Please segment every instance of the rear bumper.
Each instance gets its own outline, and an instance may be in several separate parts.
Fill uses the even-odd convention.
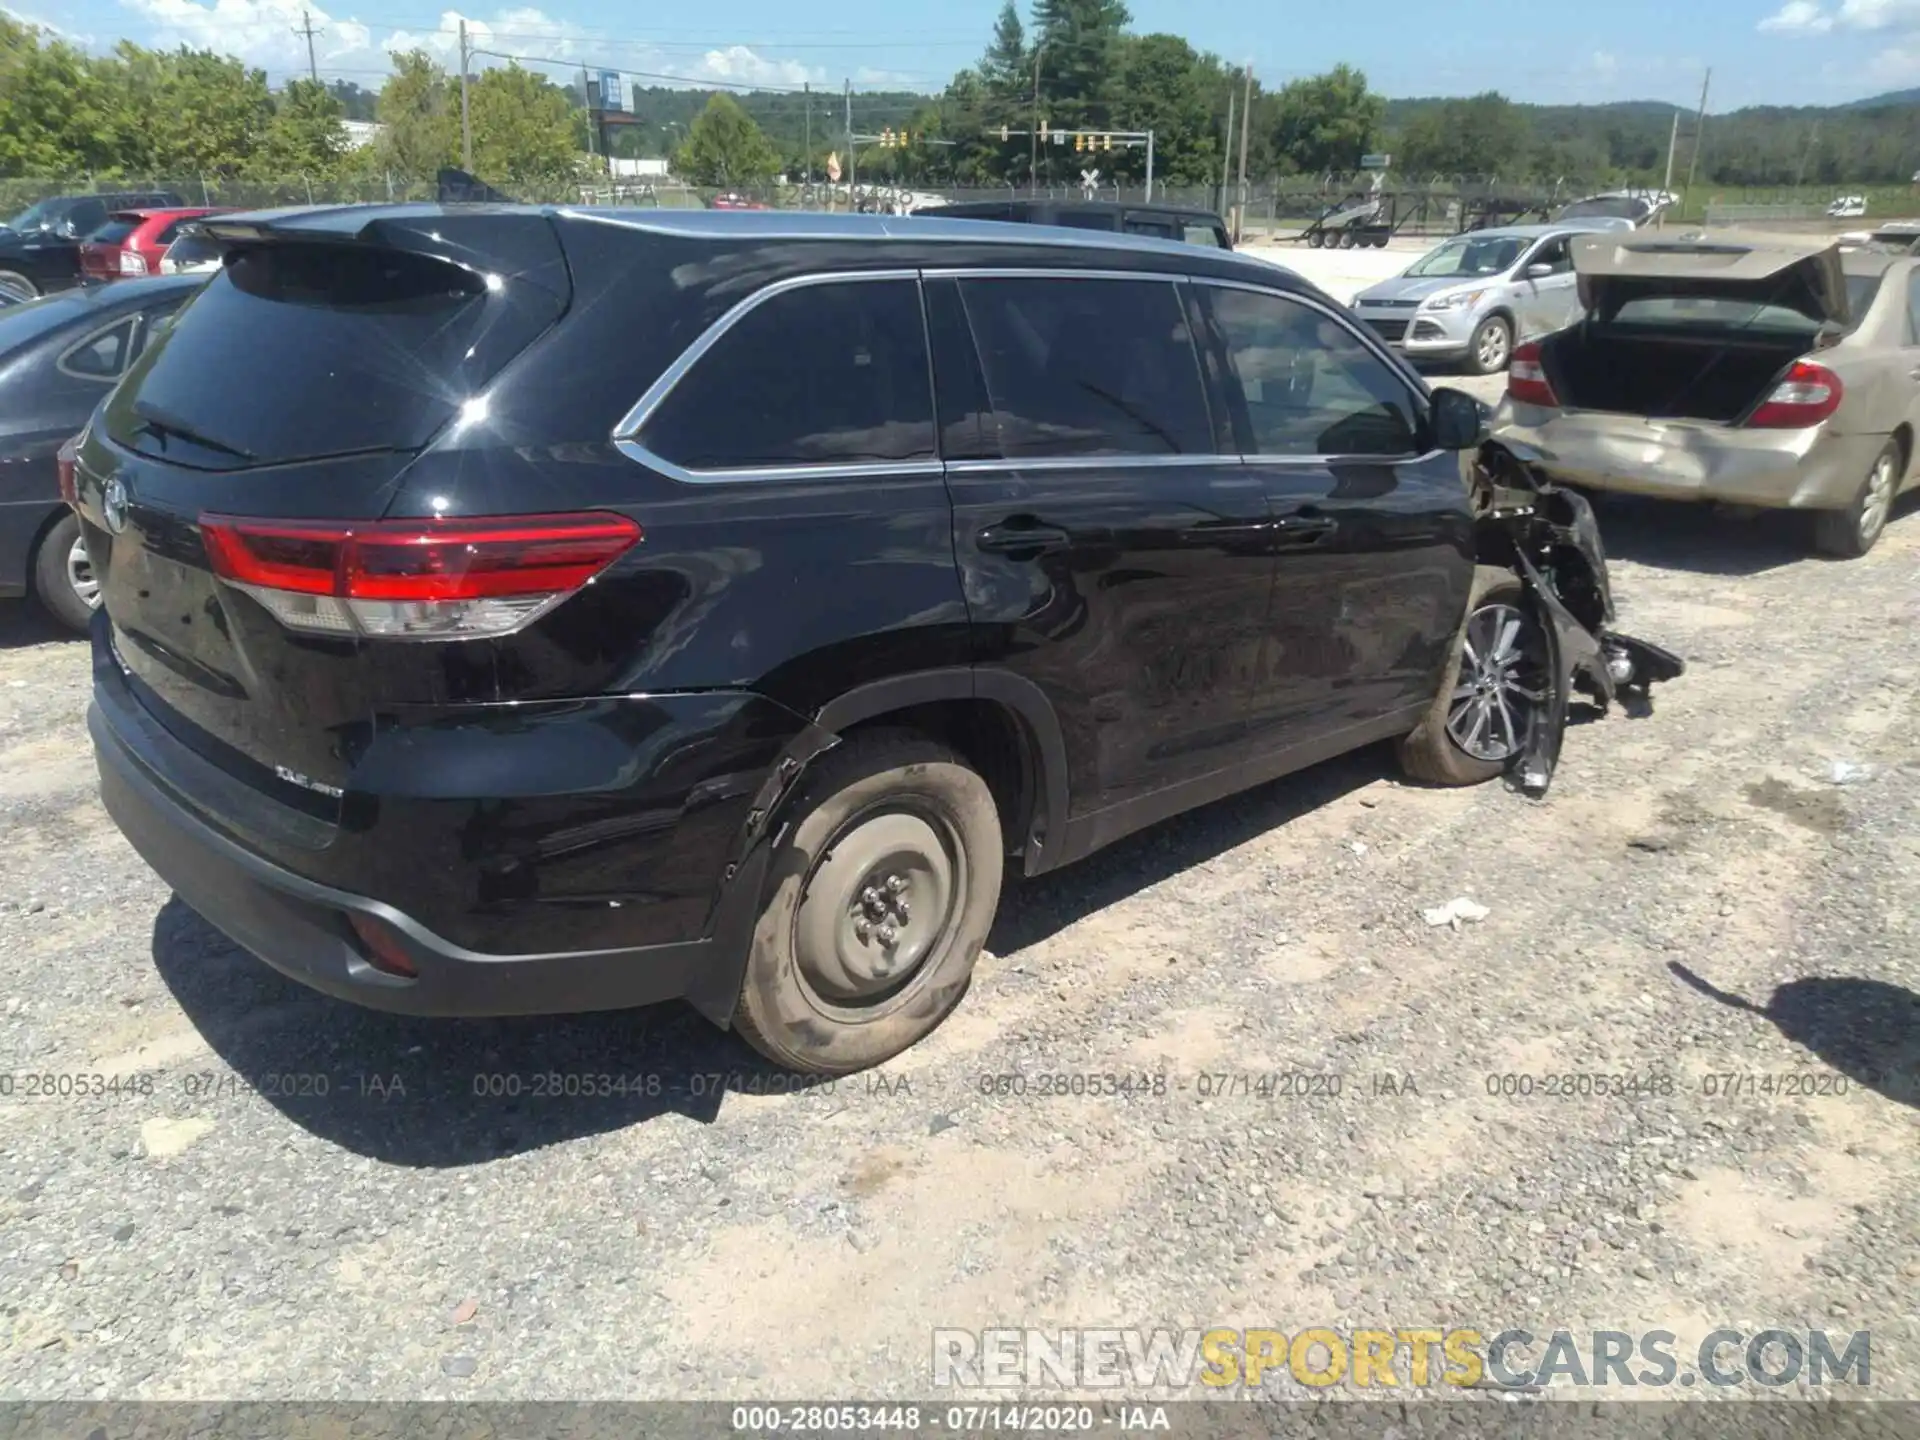
[[[1837,435],[1820,426],[1808,431],[1740,430],[1706,423],[1656,421],[1594,413],[1556,413],[1509,404],[1496,421],[1495,438],[1527,452],[1552,478],[1589,489],[1667,498],[1793,509],[1840,509],[1852,502],[1888,437],[1869,434]]]
[[[278,971],[314,989],[371,1008],[414,1015],[483,1016],[574,1012],[642,1005],[683,996],[710,962],[709,941],[616,950],[512,956],[474,952],[446,941],[394,907],[301,877],[246,848],[198,816],[168,780],[165,741],[125,712],[113,713],[111,698],[97,696],[88,714],[106,809],[137,852],[203,918]],[[355,912],[379,919],[401,938],[419,977],[405,980],[377,969],[366,961],[347,924]]]

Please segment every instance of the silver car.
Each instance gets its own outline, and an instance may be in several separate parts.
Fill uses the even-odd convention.
[[[1727,232],[1670,236],[1636,233],[1576,239],[1572,251],[1587,315],[1583,323],[1516,350],[1493,438],[1558,481],[1593,489],[1807,511],[1814,548],[1839,557],[1863,556],[1880,537],[1899,493],[1914,477],[1920,418],[1920,260],[1869,250],[1846,251],[1825,238],[1786,240]]]
[[[1352,303],[1356,315],[1413,361],[1463,361],[1474,374],[1493,374],[1505,368],[1516,343],[1562,328],[1576,316],[1579,308],[1568,244],[1572,237],[1609,227],[1609,222],[1578,221],[1545,225],[1512,226],[1471,232],[1450,238],[1396,277],[1362,290]]]

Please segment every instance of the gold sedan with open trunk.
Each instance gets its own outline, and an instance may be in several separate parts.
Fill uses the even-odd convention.
[[[1584,315],[1575,325],[1515,350],[1507,394],[1495,419],[1495,438],[1560,481],[1597,490],[1809,511],[1815,548],[1840,557],[1863,556],[1883,532],[1897,495],[1913,480],[1920,397],[1920,262],[1816,240],[1799,242],[1747,236],[1634,232],[1575,237],[1571,246]]]

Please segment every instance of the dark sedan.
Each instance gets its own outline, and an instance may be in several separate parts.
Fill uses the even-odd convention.
[[[51,614],[76,630],[84,631],[98,597],[76,519],[60,498],[58,449],[83,429],[96,406],[137,357],[154,330],[204,284],[205,275],[160,277],[68,291],[31,302],[0,307],[0,596],[34,595]]]

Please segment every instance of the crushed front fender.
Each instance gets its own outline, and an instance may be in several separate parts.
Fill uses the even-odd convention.
[[[1508,776],[1522,792],[1536,798],[1546,795],[1556,770],[1573,697],[1582,694],[1605,711],[1618,701],[1631,716],[1651,713],[1650,686],[1683,675],[1686,662],[1669,650],[1613,630],[1615,612],[1605,551],[1591,505],[1580,494],[1554,484],[1544,473],[1499,444],[1488,443],[1476,456],[1474,482],[1479,562],[1509,568],[1521,577],[1530,605],[1546,639],[1550,690],[1522,747],[1509,764]]]

